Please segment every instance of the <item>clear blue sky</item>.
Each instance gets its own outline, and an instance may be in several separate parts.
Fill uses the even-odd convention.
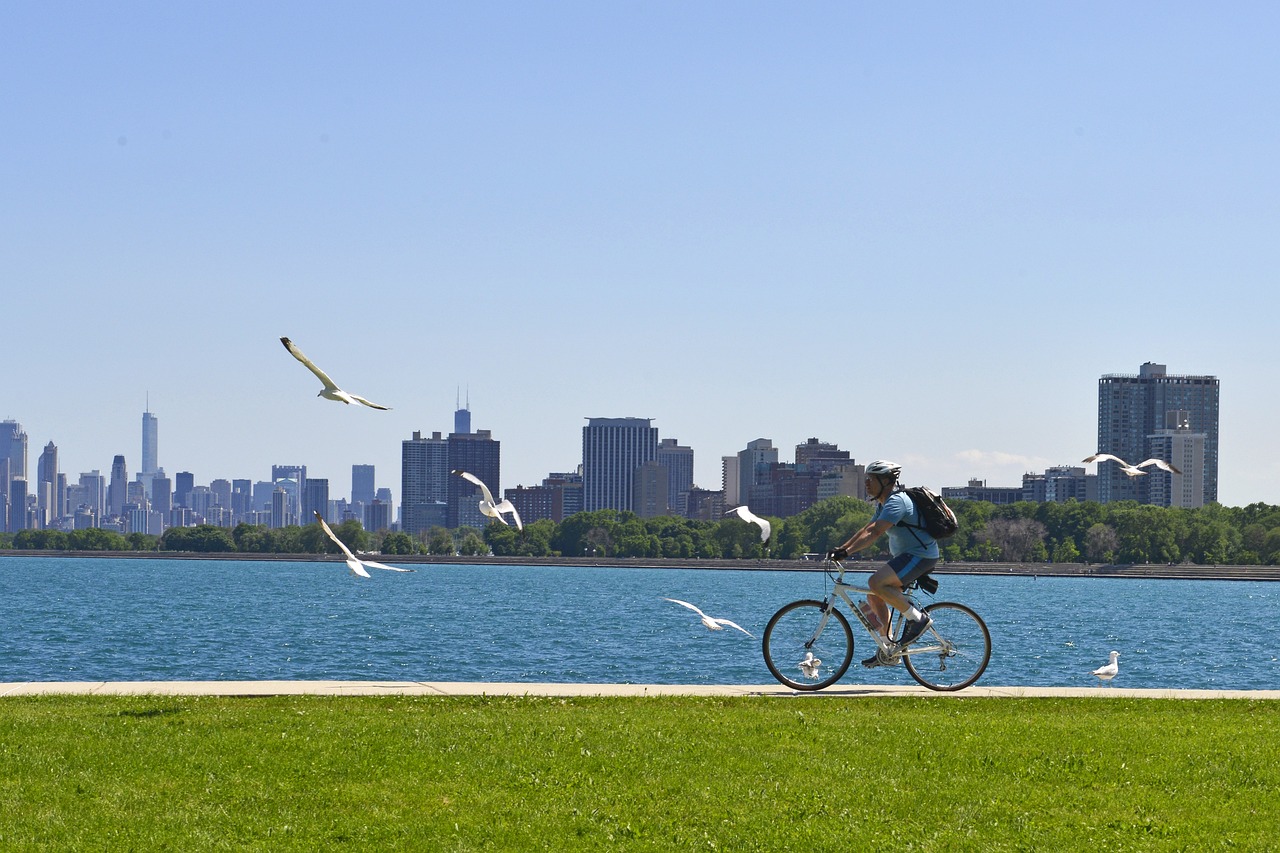
[[[1077,462],[1095,449],[1097,377],[1153,362],[1222,380],[1220,498],[1225,504],[1280,503],[1275,276],[1280,267],[1279,6],[1273,3],[596,3],[0,3],[0,275],[4,362],[0,415],[24,424],[34,458],[51,439],[71,480],[125,453],[131,473],[140,463],[140,421],[147,395],[160,424],[160,465],[213,478],[266,479],[271,463],[303,463],[345,497],[352,463],[371,464],[400,501],[399,444],[415,430],[449,432],[458,387],[469,392],[474,425],[502,441],[504,488],[578,465],[584,417],[652,417],[661,434],[694,447],[698,484],[719,488],[719,459],[764,436],[783,452],[812,436],[837,443],[860,461],[898,459],[909,483],[1017,485],[1024,471]],[[346,388],[394,408],[382,413],[317,399],[318,383],[278,344],[286,334]]]

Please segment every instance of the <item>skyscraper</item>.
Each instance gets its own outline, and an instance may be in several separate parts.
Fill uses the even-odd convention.
[[[6,459],[9,461],[8,472],[8,479],[27,478],[27,436],[19,423],[13,420],[4,420],[0,425],[0,460]]]
[[[1215,376],[1167,374],[1165,365],[1149,362],[1141,365],[1139,374],[1108,374],[1099,379],[1098,404],[1098,452],[1110,453],[1135,464],[1160,452],[1169,452],[1167,431],[1203,435],[1202,461],[1192,463],[1198,467],[1194,472],[1183,471],[1183,476],[1200,477],[1202,501],[1206,503],[1217,501],[1219,410],[1219,381]],[[1171,500],[1170,474],[1158,471],[1144,476],[1128,478],[1114,462],[1103,462],[1098,465],[1098,498],[1102,503],[1133,499],[1142,503]]]
[[[602,509],[633,510],[635,471],[642,465],[657,459],[658,429],[651,426],[651,419],[637,418],[588,418],[588,425],[583,428],[583,460],[582,465],[584,510],[593,511]]]
[[[141,479],[144,484],[149,484],[154,477],[158,470],[158,422],[156,417],[150,413],[149,406],[142,416],[142,432]]]
[[[128,498],[128,477],[124,455],[116,455],[113,460],[107,494],[107,507],[109,516],[118,518],[123,516],[124,506]]]
[[[0,529],[23,529],[9,527],[18,516],[14,515],[12,505],[13,496],[10,486],[11,482],[21,479],[25,481],[27,473],[27,437],[20,424],[13,420],[0,421]],[[21,514],[25,520],[25,505]],[[22,490],[25,499],[25,482]]]
[[[327,478],[309,478],[304,481],[302,494],[301,525],[314,524],[316,511],[327,521],[332,520],[328,517],[329,495],[329,482]]]
[[[58,492],[58,451],[56,446],[51,440],[46,446],[38,460],[37,471],[37,505],[40,527],[47,527],[61,515],[61,496]]]
[[[172,505],[180,507],[189,507],[189,495],[194,485],[194,475],[190,472],[179,471],[175,476],[174,483],[174,490],[172,498]]]
[[[361,504],[368,506],[375,498],[375,465],[352,465],[351,504]]]

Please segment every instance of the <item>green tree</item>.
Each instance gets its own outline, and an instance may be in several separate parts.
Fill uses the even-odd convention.
[[[412,537],[406,533],[398,531],[394,531],[384,534],[380,547],[381,553],[387,555],[410,555],[418,553],[418,548]]]
[[[127,542],[121,534],[99,528],[89,528],[68,532],[68,549],[86,551],[119,551],[128,550]]]
[[[458,537],[457,546],[457,552],[462,555],[475,556],[487,554],[489,549],[479,531],[473,528],[465,528]]]
[[[432,527],[428,533],[427,550],[430,555],[451,556],[457,554],[457,546],[452,535],[449,530],[443,527]]]
[[[1115,529],[1109,525],[1099,522],[1092,525],[1085,533],[1084,553],[1088,562],[1095,563],[1112,563],[1116,558],[1116,554],[1119,547],[1119,537]]]
[[[252,525],[242,522],[232,530],[232,537],[238,551],[242,553],[271,553],[270,538],[266,527],[262,525]]]
[[[13,534],[8,547],[19,549],[44,550],[67,550],[69,542],[66,532],[57,530],[22,530]]]

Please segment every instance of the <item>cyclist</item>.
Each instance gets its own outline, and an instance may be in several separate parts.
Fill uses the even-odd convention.
[[[841,560],[872,545],[883,534],[888,533],[891,559],[871,575],[868,585],[874,594],[867,597],[868,603],[879,620],[882,632],[887,636],[890,606],[904,614],[905,622],[898,644],[899,651],[918,638],[931,624],[931,617],[911,604],[903,592],[906,586],[931,571],[939,560],[940,553],[936,540],[923,529],[913,502],[898,484],[901,466],[885,460],[877,460],[865,467],[867,497],[878,505],[871,520],[841,545],[829,552],[828,559]],[[862,661],[864,667],[871,668],[882,664],[877,655]]]

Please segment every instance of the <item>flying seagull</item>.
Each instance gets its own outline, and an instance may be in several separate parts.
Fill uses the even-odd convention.
[[[700,617],[701,623],[711,630],[722,630],[726,626],[734,628],[749,636],[754,637],[751,633],[734,622],[727,619],[710,617],[700,609],[694,605],[685,601],[664,597],[664,600],[679,604],[697,613]]]
[[[335,534],[321,515],[315,511],[315,516],[324,531],[333,542],[337,544],[346,557],[346,564],[353,575],[370,578],[367,568],[373,568],[397,572],[412,572],[412,569],[393,567],[378,562],[358,559],[349,549]]]
[[[288,337],[281,337],[280,341],[290,353],[320,379],[324,386],[317,396],[349,404],[356,403],[379,410],[389,410],[389,407],[376,404],[363,397],[347,392],[338,387],[325,373],[306,357],[293,343]]]
[[[1130,477],[1145,475],[1149,472],[1140,469],[1152,466],[1174,474],[1181,474],[1181,471],[1171,464],[1163,460],[1153,458],[1145,460],[1135,465],[1131,465],[1120,458],[1111,454],[1101,453],[1084,458],[1083,463],[1099,462],[1110,460],[1118,463],[1125,474]]]
[[[768,546],[771,536],[771,522],[752,513],[746,505],[742,505],[730,510],[726,511],[726,514],[736,513],[743,521],[756,524],[761,528],[761,541],[764,546]]]
[[[466,471],[456,469],[451,472],[476,485],[481,489],[483,499],[479,504],[479,508],[482,514],[490,518],[494,518],[505,524],[509,524],[503,517],[503,513],[510,512],[518,530],[523,530],[522,522],[518,512],[510,500],[506,499],[496,503],[489,489],[481,479]]]
[[[812,651],[807,651],[804,659],[799,662],[799,667],[806,678],[816,678],[818,675],[818,671],[823,661],[813,655]]]
[[[1099,683],[1108,682],[1118,674],[1118,662],[1119,652],[1112,650],[1110,653],[1110,658],[1109,663],[1092,671],[1092,674],[1099,678]]]

